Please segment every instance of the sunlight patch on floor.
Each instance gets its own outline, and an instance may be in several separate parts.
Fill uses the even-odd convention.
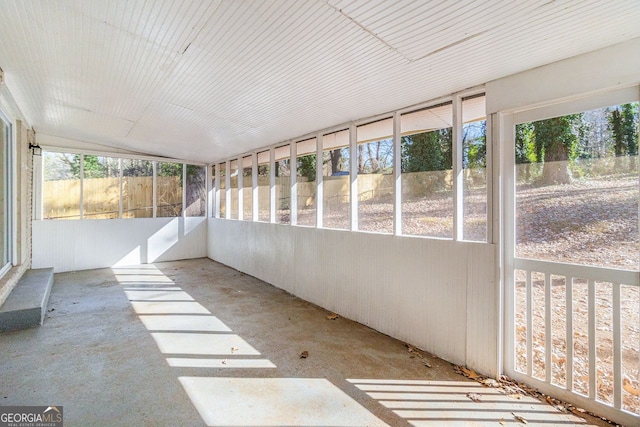
[[[175,290],[168,290],[164,289],[160,290],[153,290],[125,290],[125,294],[130,301],[192,301],[194,300],[190,295],[183,291]]]
[[[131,305],[137,314],[211,314],[207,309],[197,302],[157,302],[131,301]]]
[[[149,331],[180,331],[203,332],[231,332],[231,329],[227,326],[215,316],[191,315],[139,315],[140,319]]]
[[[553,407],[532,397],[518,395],[514,396],[504,395],[500,389],[487,387],[475,382],[459,381],[397,380],[382,379],[349,379],[348,381],[384,406],[416,427],[433,426],[469,426],[523,425],[519,417],[531,425],[586,425],[586,420],[562,413]]]
[[[227,378],[179,377],[180,381],[205,422],[209,426],[359,426],[385,426],[387,425],[326,379],[288,378]]]
[[[226,356],[239,355],[260,355],[260,353],[239,336],[234,334],[225,334],[187,333],[180,333],[172,332],[170,333],[151,333],[161,352],[167,354],[215,355],[222,355]]]
[[[215,368],[223,369],[228,368],[276,368],[276,366],[270,361],[266,359],[248,359],[226,358],[222,359],[218,358],[210,358],[206,359],[194,358],[167,358],[168,364],[173,367]]]

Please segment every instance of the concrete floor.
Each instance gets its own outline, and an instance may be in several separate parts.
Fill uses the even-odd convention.
[[[249,426],[304,425],[312,426],[425,425],[521,425],[512,414],[522,416],[532,425],[587,425],[583,419],[564,414],[533,398],[514,399],[456,374],[449,363],[426,355],[427,368],[419,357],[412,358],[403,343],[344,318],[328,319],[329,312],[255,279],[207,259],[200,259],[149,265],[57,274],[43,327],[0,335],[0,405],[63,405],[66,426],[200,426],[204,425]],[[466,394],[475,392],[482,401],[474,402]],[[303,351],[308,352],[308,358],[299,358]]]

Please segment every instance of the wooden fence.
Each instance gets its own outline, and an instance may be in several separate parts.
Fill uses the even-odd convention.
[[[83,180],[83,218],[119,218],[120,188],[120,178],[97,178]],[[78,219],[80,215],[80,179],[68,180],[45,181],[43,188],[43,219]],[[122,177],[122,205],[124,218],[147,218],[153,216],[153,177]],[[180,177],[157,177],[157,187],[158,216],[179,216],[182,211],[182,189]]]

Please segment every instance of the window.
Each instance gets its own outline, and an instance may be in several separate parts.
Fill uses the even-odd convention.
[[[82,182],[83,202],[83,218],[88,219],[111,219],[120,217],[120,160],[116,158],[88,155],[84,155],[83,171],[84,177]]]
[[[462,136],[463,162],[463,240],[487,242],[487,162],[486,137],[485,98],[484,94],[479,96],[462,99],[462,117],[463,121]]]
[[[239,214],[238,207],[239,209],[238,186],[238,179],[239,169],[238,160],[234,160],[230,162],[230,184],[229,188],[230,194],[230,209],[231,219],[239,219]]]
[[[220,196],[219,197],[220,201],[219,206],[219,218],[226,218],[226,163],[219,163],[219,192]]]
[[[258,176],[258,221],[266,222],[270,222],[270,151],[262,151],[257,154],[258,164],[257,172]]]
[[[573,114],[520,124],[516,125],[516,246],[515,253],[518,257],[623,269],[638,271],[640,263],[640,236],[638,230],[638,205],[639,193],[638,170],[638,102],[629,104],[617,105]]]
[[[394,189],[393,166],[393,119],[389,118],[357,127],[358,214],[358,230],[387,233],[393,233],[393,208],[394,202],[393,197]]]
[[[153,169],[151,161],[130,159],[122,159],[122,192],[123,218],[149,218],[153,217]]]
[[[48,219],[81,219],[80,210],[81,188],[80,172],[81,155],[75,154],[48,152],[43,152],[44,173],[43,187],[43,218]]]
[[[179,163],[162,162],[158,162],[156,168],[156,217],[178,217],[182,215],[183,185],[183,164]]]
[[[211,166],[211,200],[211,208],[210,215],[215,218],[215,214],[217,207],[215,195],[216,183],[216,166],[215,164]]]
[[[11,253],[11,225],[10,216],[11,210],[10,193],[11,171],[10,151],[11,143],[11,125],[0,116],[0,275],[1,277],[8,268],[11,260],[10,251]]]
[[[242,189],[243,211],[242,219],[250,221],[253,220],[253,197],[252,158],[251,156],[245,156],[242,160]]]
[[[401,115],[401,175],[402,197],[401,203],[402,217],[402,234],[424,236],[453,238],[453,184],[452,161],[452,104],[448,103]]]
[[[323,152],[323,160],[322,164],[323,172],[323,227],[327,228],[342,229],[350,229],[350,175],[349,177],[350,163],[349,129],[324,135],[322,140]]]
[[[288,224],[290,223],[290,207],[291,175],[290,162],[291,160],[290,145],[275,148],[275,164],[276,186],[276,212],[275,223]]]
[[[296,143],[297,155],[297,204],[298,208],[297,219],[297,224],[305,226],[315,226],[316,222],[316,210],[315,206],[316,200],[316,138],[306,140]]]
[[[200,217],[205,216],[206,208],[206,170],[205,166],[191,165],[185,165],[186,173],[185,197],[186,199],[185,216],[190,217]]]

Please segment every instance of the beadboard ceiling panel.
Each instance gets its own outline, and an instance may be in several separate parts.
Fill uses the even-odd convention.
[[[38,1],[4,0],[0,4],[0,66],[4,71],[9,89],[35,132],[82,140],[153,155],[212,162],[354,120],[402,108],[538,66],[640,37],[640,3],[636,0],[556,0],[468,0],[388,0],[46,0]]]

